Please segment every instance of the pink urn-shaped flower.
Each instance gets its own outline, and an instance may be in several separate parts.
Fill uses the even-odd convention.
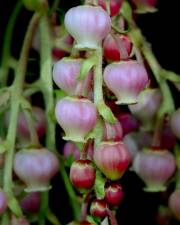
[[[175,136],[179,139],[180,139],[180,108],[178,109],[172,114],[170,124],[171,124],[171,128]]]
[[[48,190],[50,188],[49,183],[50,179],[58,172],[59,166],[59,162],[57,156],[52,152],[44,148],[40,149],[29,149],[21,150],[15,154],[14,161],[14,170],[17,175],[26,185],[25,191],[29,192],[42,191]]]
[[[68,32],[73,36],[76,41],[76,45],[75,46],[76,48],[85,49],[89,48],[90,49],[97,49],[100,45],[102,41],[110,31],[111,29],[111,20],[107,12],[100,7],[96,7],[87,5],[82,5],[84,6],[80,6],[74,7],[69,10],[68,11],[65,16],[65,25]]]
[[[129,104],[129,108],[132,113],[142,124],[143,128],[148,130],[152,128],[155,117],[156,114],[160,106],[162,99],[161,93],[160,93],[159,89],[145,89],[138,97],[138,101],[136,104],[130,105]]]
[[[91,70],[88,74],[89,75],[86,75],[85,79],[79,81],[77,80],[77,76],[79,75],[83,60],[81,59],[71,59],[63,58],[65,59],[60,60],[56,63],[55,63],[53,71],[53,79],[57,86],[67,93],[68,95],[73,96],[87,96],[91,88],[92,72]]]
[[[113,36],[110,34],[108,34],[103,43],[104,55],[104,56],[106,59],[107,60],[115,61],[126,60],[128,59],[132,49],[132,44],[128,36],[123,35],[115,34]]]
[[[143,180],[146,185],[147,186],[143,189],[150,192],[155,192],[162,191],[166,189],[166,183],[171,176],[172,176],[175,171],[176,167],[176,163],[173,155],[167,150],[159,150],[157,151],[149,149],[144,151],[138,152],[134,159],[133,164],[133,168],[137,175]]]
[[[131,160],[130,154],[123,143],[124,142],[102,142],[100,145],[95,148],[94,153],[94,160],[96,165],[107,178],[112,180],[116,180],[120,179],[128,167],[129,164]]]
[[[0,189],[0,215],[2,215],[6,209],[7,207],[7,199],[6,195],[4,191]]]
[[[95,106],[90,100],[83,98],[79,99],[75,98],[66,97],[57,102],[55,110],[56,119],[65,132],[66,136],[62,138],[66,139],[64,140],[69,140],[79,142],[85,142],[85,137],[94,127],[96,123],[97,117],[97,111]]]
[[[180,189],[178,189],[173,192],[171,194],[168,201],[168,205],[174,216],[175,216],[178,221],[180,221]]]
[[[107,87],[114,93],[117,98],[117,104],[132,104],[137,102],[137,98],[141,91],[145,88],[148,83],[148,75],[146,70],[143,65],[139,63],[136,61],[130,60],[132,61],[127,61],[109,64],[105,69],[104,72],[104,81]]]

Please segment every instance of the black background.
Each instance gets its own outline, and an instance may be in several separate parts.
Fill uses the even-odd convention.
[[[178,4],[179,0],[159,0],[157,7],[159,11],[153,14],[140,15],[137,21],[147,39],[152,45],[153,50],[160,63],[164,68],[172,70],[180,74],[180,59],[179,55],[180,49],[180,35],[179,31],[180,13]],[[166,199],[162,200],[160,194],[154,193],[149,194],[142,191],[143,184],[142,183],[133,172],[127,172],[122,179],[122,184],[125,191],[125,197],[117,213],[118,220],[120,225],[130,225],[134,224],[143,225],[157,225],[154,219],[158,206],[159,202],[166,204]],[[54,187],[50,194],[50,201],[51,207],[57,216],[59,217],[63,224],[67,223],[72,219],[69,204],[68,197],[65,193],[64,187],[60,177],[56,177],[53,181]],[[31,13],[24,9],[23,10],[17,22],[13,37],[12,52],[17,58],[18,56],[24,35]],[[7,22],[14,6],[15,0],[6,0],[0,2],[0,46],[2,46],[3,37]],[[79,1],[72,0],[70,1],[62,0],[61,5],[64,10],[66,10],[70,7],[78,5]],[[175,220],[171,222],[173,225],[178,224]],[[173,85],[171,87],[176,95]]]

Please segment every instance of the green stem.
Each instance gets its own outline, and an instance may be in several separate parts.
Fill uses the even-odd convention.
[[[96,104],[97,108],[99,104],[104,103],[103,94],[103,85],[102,68],[103,61],[102,54],[102,47],[99,47],[96,51],[97,63],[95,67],[94,68],[94,99],[94,103]],[[95,138],[94,141],[94,146],[96,146],[99,142],[100,141],[99,138]],[[99,133],[102,133],[103,131],[101,127],[100,126]],[[100,119],[99,120],[100,122]]]
[[[66,187],[67,193],[68,191],[68,196],[69,196],[72,207],[74,217],[76,220],[79,219],[80,213],[80,209],[79,202],[78,202],[76,194],[69,180],[69,178],[66,172],[65,167],[63,162],[63,158],[61,161],[61,165],[60,172],[63,179],[64,183]]]
[[[38,225],[45,225],[46,223],[46,214],[48,210],[49,206],[48,208],[49,198],[49,192],[42,192],[41,195],[41,203],[39,217]]]
[[[40,62],[40,74],[41,90],[43,94],[45,104],[46,124],[46,148],[54,150],[55,148],[55,124],[52,118],[54,110],[53,86],[52,77],[52,59],[51,55],[52,47],[52,42],[50,34],[50,30],[48,18],[47,18],[45,14],[41,19],[40,24],[40,38],[41,42],[40,57],[41,55]],[[39,225],[45,225],[46,221],[46,214],[48,210],[49,206],[48,205],[49,196],[47,191],[46,193],[42,193],[41,204],[39,219]]]
[[[21,1],[17,1],[17,4],[16,4],[14,9],[8,22],[4,38],[2,53],[2,59],[0,71],[1,82],[1,86],[5,86],[7,81],[8,72],[9,68],[9,62],[11,50],[11,44],[13,35],[13,31],[17,17],[22,7],[22,3]]]
[[[172,71],[164,70],[163,68],[161,75],[163,78],[168,80],[172,82],[175,82],[180,83],[180,75]]]
[[[97,106],[100,102],[104,102],[103,97],[103,91],[102,87],[103,83],[102,72],[102,48],[100,47],[96,50],[97,62],[97,63],[94,69],[94,102]]]
[[[6,141],[8,150],[6,154],[4,172],[4,189],[9,199],[12,195],[13,197],[12,188],[13,187],[12,174],[13,160],[15,148],[16,131],[18,115],[20,103],[25,76],[26,72],[27,64],[29,53],[30,48],[32,43],[33,35],[35,31],[37,24],[39,20],[39,14],[34,14],[30,22],[24,41],[19,61],[18,62],[17,68],[15,72],[15,79],[13,83],[11,91],[10,110],[10,117],[9,124]],[[7,225],[6,221],[6,217],[5,216],[3,220],[2,218],[2,225]]]
[[[54,110],[54,102],[53,91],[52,70],[52,58],[51,54],[52,46],[52,40],[50,34],[49,24],[48,19],[45,15],[41,18],[40,25],[40,31],[41,49],[40,53],[41,57],[40,75],[41,89],[42,92],[44,97],[45,106],[45,110],[47,122],[46,141],[46,147],[51,149],[55,149],[55,124],[52,118],[52,117]]]
[[[142,51],[155,77],[161,91],[163,99],[163,102],[161,107],[159,111],[159,116],[161,116],[165,114],[166,113],[171,114],[174,110],[175,108],[173,98],[171,92],[171,91],[166,80],[160,76],[161,73],[163,69],[162,69],[154,55],[148,43],[144,40],[143,42]]]

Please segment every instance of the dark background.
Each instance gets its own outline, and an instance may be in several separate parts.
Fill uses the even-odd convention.
[[[152,45],[153,50],[157,58],[162,66],[167,69],[172,70],[180,74],[180,59],[179,55],[180,49],[180,35],[179,28],[180,14],[178,5],[179,1],[177,0],[159,0],[157,7],[159,11],[153,14],[141,15],[138,18],[138,23],[147,39]],[[122,183],[125,193],[125,197],[117,213],[118,220],[120,225],[129,225],[133,224],[144,225],[156,225],[155,218],[159,202],[166,204],[168,199],[162,198],[160,194],[156,193],[149,194],[142,191],[143,184],[142,183],[133,172],[127,172],[122,179]],[[50,202],[52,209],[62,222],[62,224],[68,223],[72,219],[71,215],[71,211],[69,207],[68,197],[65,193],[64,187],[60,177],[56,177],[54,180],[54,187],[50,194]],[[31,13],[24,9],[21,14],[17,22],[13,37],[12,52],[14,56],[18,57],[24,35]],[[0,2],[0,49],[2,46],[3,37],[7,22],[16,1],[16,0],[6,0]],[[78,5],[79,1],[71,0],[72,1],[61,0],[61,6],[65,11],[70,7]],[[171,224],[173,225],[178,224],[174,219]],[[171,86],[175,95],[177,93],[173,86]]]

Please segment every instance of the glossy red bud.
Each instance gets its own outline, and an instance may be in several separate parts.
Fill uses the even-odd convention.
[[[129,58],[132,48],[132,43],[129,38],[128,36],[116,34],[113,35],[113,37],[110,33],[105,39],[103,43],[104,56],[106,60],[115,61],[126,60]]]
[[[119,183],[115,182],[113,183],[107,184],[105,188],[105,200],[109,205],[114,206],[118,206],[122,200],[123,198],[123,191],[122,187]]]
[[[103,142],[95,148],[94,153],[94,160],[97,166],[101,171],[107,178],[112,180],[116,180],[120,179],[128,167],[129,164],[131,160],[130,154],[123,142]]]
[[[70,179],[73,185],[78,189],[90,189],[94,185],[96,174],[95,168],[94,168],[91,160],[87,160],[81,159],[80,160],[76,160],[71,166],[70,171]]]
[[[92,216],[101,218],[103,219],[106,215],[107,217],[107,204],[104,200],[100,199],[96,199],[92,201],[90,208],[90,212]]]
[[[114,16],[118,14],[120,10],[123,0],[110,0],[110,16]],[[98,0],[98,5],[101,6],[104,10],[108,10],[106,8],[106,1],[104,0]]]

